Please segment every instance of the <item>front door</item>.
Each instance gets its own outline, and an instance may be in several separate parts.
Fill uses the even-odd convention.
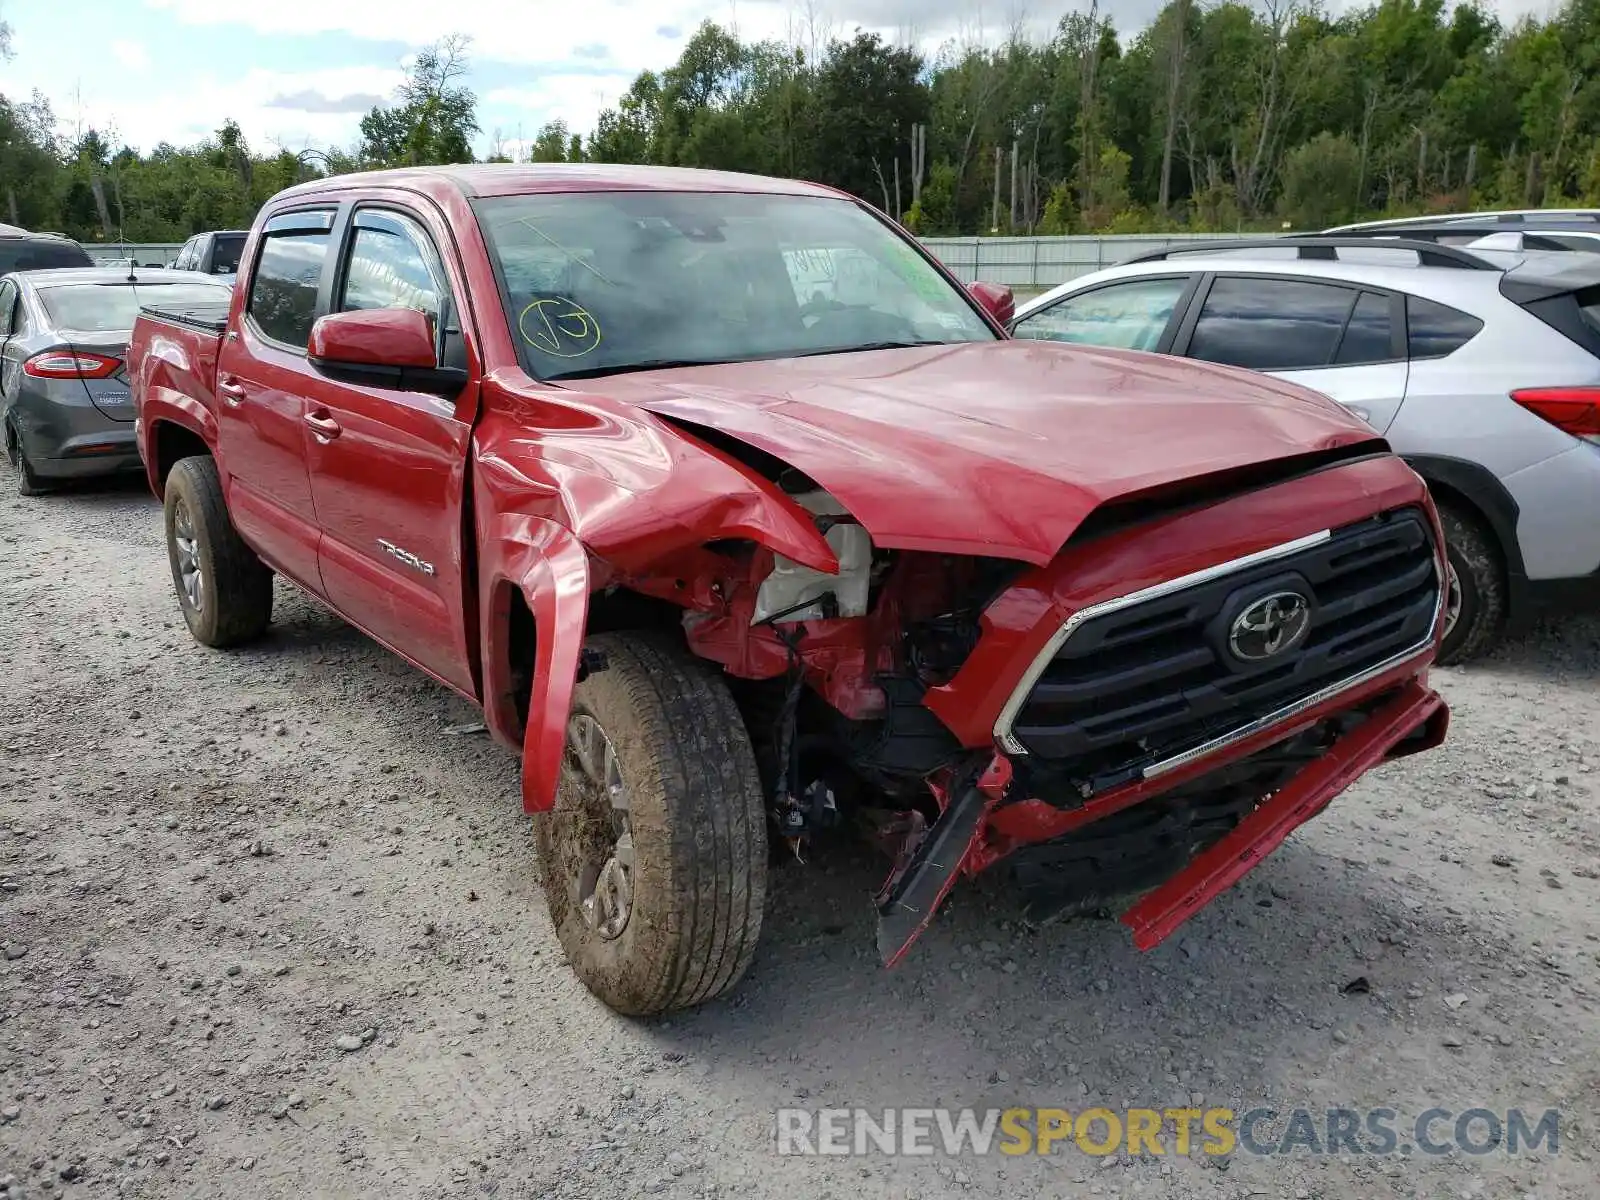
[[[320,539],[306,459],[306,398],[319,383],[305,358],[311,327],[320,312],[324,275],[329,264],[335,209],[323,208],[277,215],[266,223],[252,271],[239,285],[250,290],[241,312],[236,312],[222,343],[217,371],[218,465],[225,478],[230,515],[241,535],[275,570],[319,593],[317,547]]]
[[[323,378],[308,413],[307,449],[314,501],[321,530],[320,571],[327,597],[351,620],[440,679],[469,694],[478,694],[471,667],[464,579],[463,510],[472,423],[464,400],[395,389],[352,384]],[[440,244],[418,215],[393,206],[357,206],[343,237],[344,268],[331,310],[414,307],[433,319],[441,363],[466,366],[466,335],[459,329],[450,276],[436,247]]]

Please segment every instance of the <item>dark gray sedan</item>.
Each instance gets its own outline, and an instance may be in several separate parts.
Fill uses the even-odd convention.
[[[139,468],[131,399],[123,357],[140,305],[154,303],[212,303],[231,294],[229,283],[186,272],[120,267],[23,271],[0,278],[0,412],[7,454],[19,494],[34,495],[54,482]]]

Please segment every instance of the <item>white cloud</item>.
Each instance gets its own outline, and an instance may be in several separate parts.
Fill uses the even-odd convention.
[[[114,40],[111,45],[112,56],[119,64],[130,71],[142,72],[149,68],[150,58],[147,48],[140,42],[121,40]]]
[[[253,148],[267,153],[279,145],[297,151],[305,147],[345,146],[354,138],[356,118],[348,112],[316,111],[315,97],[337,98],[358,95],[390,95],[402,79],[400,68],[355,67],[303,72],[249,70],[229,76],[182,71],[131,91],[96,77],[83,77],[70,104],[56,106],[66,125],[112,129],[123,141],[147,151],[163,141],[178,145],[192,144],[210,135],[225,119],[237,120]],[[310,110],[292,105],[300,97]]]
[[[630,72],[667,65],[703,18],[735,26],[746,39],[781,36],[791,23],[781,0],[746,0],[742,4],[663,0],[648,5],[632,0],[586,0],[577,6],[565,0],[456,0],[443,6],[435,0],[230,0],[148,0],[150,6],[167,10],[185,22],[200,25],[236,24],[275,34],[341,33],[355,38],[400,41],[412,46],[425,45],[454,32],[472,37],[472,54],[477,60],[557,67],[574,63],[576,48],[591,54],[603,45],[607,64]],[[662,37],[661,29],[676,30],[678,37]]]
[[[620,72],[605,75],[552,73],[541,75],[527,86],[493,89],[480,98],[480,119],[486,126],[485,133],[492,137],[496,131],[490,126],[498,124],[501,137],[509,145],[520,136],[530,144],[539,128],[548,121],[563,120],[572,132],[585,134],[592,128],[597,113],[603,108],[613,105],[631,82],[630,74]]]

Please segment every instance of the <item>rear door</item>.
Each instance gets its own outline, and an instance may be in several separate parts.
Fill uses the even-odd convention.
[[[229,512],[240,533],[273,567],[304,586],[320,592],[317,553],[320,538],[306,461],[308,397],[321,383],[305,359],[313,321],[324,311],[331,283],[336,205],[323,204],[276,214],[265,223],[242,306],[237,304],[218,357],[218,460],[226,481]]]
[[[1267,372],[1329,395],[1381,432],[1389,427],[1404,400],[1408,374],[1402,297],[1358,285],[1292,277],[1218,273],[1177,338],[1177,349],[1190,358]]]
[[[464,590],[463,506],[475,384],[454,398],[322,378],[308,414],[317,424],[306,433],[315,506],[322,531],[320,570],[329,601],[368,632],[457,689],[475,697]],[[422,310],[433,320],[440,363],[467,366],[469,332],[464,329],[458,299],[466,294],[446,226],[423,211],[396,201],[358,203],[345,227],[332,311],[405,307]]]

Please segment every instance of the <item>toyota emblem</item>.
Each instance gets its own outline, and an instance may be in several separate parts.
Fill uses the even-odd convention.
[[[1266,661],[1292,650],[1303,642],[1310,630],[1310,604],[1306,596],[1296,591],[1279,591],[1256,599],[1240,612],[1230,627],[1228,644],[1232,654],[1242,662],[1255,663]]]

